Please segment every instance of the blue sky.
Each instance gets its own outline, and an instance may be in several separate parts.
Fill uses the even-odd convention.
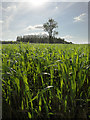
[[[31,2],[4,2],[3,1],[1,11],[2,9],[2,19],[0,20],[0,24],[2,24],[2,39],[5,40],[16,40],[16,37],[20,35],[21,36],[31,34],[47,34],[42,28],[43,23],[47,22],[49,18],[53,18],[58,24],[58,28],[56,29],[59,33],[57,37],[65,38],[65,40],[71,42],[78,44],[82,43],[80,44],[88,43],[88,2],[47,2],[49,1],[41,3]]]

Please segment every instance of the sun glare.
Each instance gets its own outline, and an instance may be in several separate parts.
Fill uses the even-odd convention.
[[[42,5],[49,0],[31,0],[29,1],[33,4],[31,5],[35,7],[40,7]]]

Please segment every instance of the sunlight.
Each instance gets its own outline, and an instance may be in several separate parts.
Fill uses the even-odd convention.
[[[30,1],[34,7],[39,7],[44,4],[44,3],[48,1],[49,0],[42,0],[44,1],[40,0],[30,0]]]

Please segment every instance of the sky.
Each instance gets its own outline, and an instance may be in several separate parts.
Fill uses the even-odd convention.
[[[28,2],[9,2],[11,1],[6,2],[5,0],[4,1],[0,3],[0,10],[2,14],[0,16],[0,25],[2,25],[2,34],[0,37],[1,40],[10,41],[15,41],[17,37],[17,36],[21,36],[33,34],[39,35],[37,34],[46,34],[48,33],[44,31],[42,27],[44,23],[45,23],[51,18],[55,20],[58,24],[58,28],[56,30],[59,34],[58,33],[57,37],[64,38],[66,41],[75,43],[76,44],[87,44],[88,42],[88,2],[65,2],[65,0],[62,0],[62,2],[52,2],[49,0],[44,1],[42,2],[39,0],[31,0],[31,2],[29,2],[26,0]],[[1,37],[2,35],[2,39]]]

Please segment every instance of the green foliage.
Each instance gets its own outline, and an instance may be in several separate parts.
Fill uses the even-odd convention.
[[[56,20],[55,22],[54,19],[50,18],[52,19],[47,20],[49,21],[43,24],[44,31],[48,32],[49,36],[49,43],[53,43],[53,42],[52,39],[53,41],[52,37],[53,37],[59,33],[53,30],[58,27],[57,24]]]
[[[3,119],[7,118],[12,119],[16,117],[17,120],[20,119],[31,119],[35,120],[40,119],[65,119],[65,120],[74,118],[76,119],[80,117],[81,116],[81,118],[85,118],[89,117],[89,104],[88,104],[90,100],[90,80],[89,82],[90,74],[89,76],[90,67],[89,63],[90,61],[89,46],[87,45],[62,45],[58,44],[54,45],[46,44],[25,44],[21,43],[21,44],[14,45],[16,44],[10,45],[2,45],[2,89],[3,111]],[[83,113],[84,116],[82,116]],[[80,111],[82,112],[77,112]]]

